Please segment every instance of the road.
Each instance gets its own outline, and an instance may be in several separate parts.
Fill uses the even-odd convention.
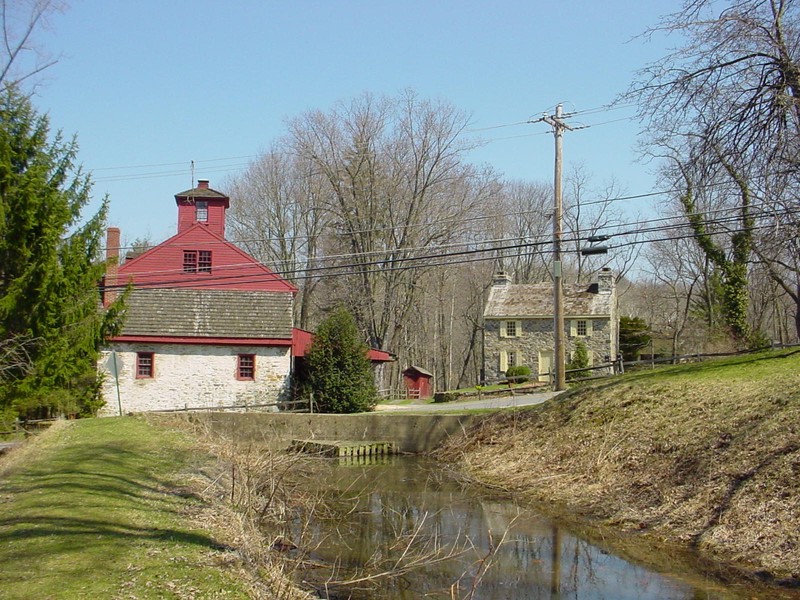
[[[490,397],[479,400],[468,400],[445,403],[384,404],[380,404],[374,409],[378,412],[412,412],[416,413],[425,412],[458,412],[475,409],[494,409],[530,406],[542,403],[558,394],[558,392],[541,392],[528,394],[519,394],[512,396]]]

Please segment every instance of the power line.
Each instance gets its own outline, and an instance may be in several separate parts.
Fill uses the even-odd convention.
[[[171,280],[137,284],[137,289],[168,289],[186,287],[190,283],[194,287],[214,287],[236,283],[254,283],[272,280],[275,276],[288,278],[294,281],[329,276],[340,276],[352,269],[380,266],[384,270],[395,270],[400,265],[425,261],[424,267],[439,266],[450,264],[459,264],[460,261],[430,262],[445,259],[481,255],[508,250],[518,250],[549,245],[550,241],[526,242],[484,248],[471,248],[456,252],[440,253],[394,258],[387,267],[385,260],[363,261],[337,265],[298,268],[286,270],[275,270],[258,277],[248,274],[220,276],[212,278]],[[634,240],[610,246],[609,249],[656,241],[687,239],[695,237],[693,233],[683,235],[654,239]],[[639,230],[635,229],[615,234],[617,236],[668,231],[678,228],[686,228],[686,223]],[[538,250],[502,256],[504,258],[512,258],[525,255],[549,255],[551,251],[545,252]],[[745,229],[730,230],[726,233],[731,233],[769,228],[773,225],[763,225]],[[741,218],[737,215],[715,221],[714,224],[723,224]],[[107,287],[107,289],[115,289],[126,288],[126,283]],[[563,241],[574,242],[582,241],[583,237],[572,237]],[[499,256],[493,255],[474,260],[495,260]],[[798,214],[800,210],[787,210],[783,214]],[[412,264],[409,268],[420,268],[419,264]],[[247,263],[254,265],[261,263]],[[138,273],[131,275],[142,275]]]

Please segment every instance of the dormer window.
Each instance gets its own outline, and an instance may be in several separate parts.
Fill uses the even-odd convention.
[[[199,200],[195,202],[196,210],[196,222],[208,222],[208,201],[203,200]]]

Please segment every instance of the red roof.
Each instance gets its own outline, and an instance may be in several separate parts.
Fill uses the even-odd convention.
[[[297,328],[293,328],[292,333],[292,355],[295,357],[304,357],[307,351],[312,343],[315,335],[311,332]],[[373,362],[389,362],[394,360],[394,356],[389,352],[377,349],[370,349],[368,352],[368,358]]]

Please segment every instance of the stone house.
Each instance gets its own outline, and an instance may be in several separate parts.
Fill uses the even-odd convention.
[[[539,381],[548,381],[553,367],[554,333],[553,286],[552,282],[533,284],[512,284],[507,274],[499,273],[494,279],[484,311],[484,372],[487,383],[503,378],[508,367],[519,365],[528,366],[534,374],[538,373]],[[616,358],[618,350],[618,322],[616,290],[612,272],[604,268],[598,273],[596,282],[589,285],[577,284],[563,284],[564,299],[565,329],[564,336],[566,360],[573,356],[579,340],[586,345],[589,356],[589,364],[606,363]]]
[[[229,205],[229,197],[209,187],[207,180],[200,180],[197,187],[175,195],[178,212],[178,234],[119,266],[120,229],[108,229],[107,250],[110,265],[103,284],[104,305],[109,305],[122,287],[133,286],[127,301],[123,331],[109,340],[99,359],[99,370],[105,373],[102,391],[106,404],[100,415],[157,410],[222,406],[241,406],[271,402],[288,393],[293,361],[293,305],[296,288],[225,239],[225,213]],[[113,373],[116,369],[119,382],[118,389]]]

